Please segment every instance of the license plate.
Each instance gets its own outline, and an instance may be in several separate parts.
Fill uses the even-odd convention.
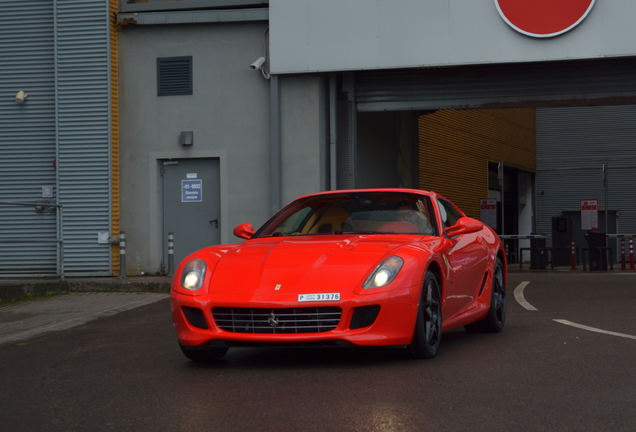
[[[298,302],[306,302],[327,301],[340,301],[340,293],[322,293],[320,294],[298,294]]]

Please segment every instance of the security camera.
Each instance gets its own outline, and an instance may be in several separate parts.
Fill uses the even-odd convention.
[[[264,57],[260,57],[250,65],[251,69],[256,70],[260,70],[265,62],[265,58]]]
[[[15,97],[15,102],[19,104],[25,103],[24,102],[28,95],[23,91],[21,90],[19,91],[18,91]]]

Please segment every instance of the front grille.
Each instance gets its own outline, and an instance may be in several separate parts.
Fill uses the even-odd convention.
[[[342,312],[339,307],[315,307],[293,308],[241,308],[215,307],[212,311],[215,322],[222,330],[237,333],[284,334],[318,333],[331,331],[338,326]]]

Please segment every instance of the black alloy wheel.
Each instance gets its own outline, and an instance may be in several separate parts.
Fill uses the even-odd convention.
[[[408,348],[412,357],[418,359],[428,359],[436,356],[441,341],[442,329],[441,291],[439,282],[436,276],[433,272],[427,271],[423,286],[413,339]]]

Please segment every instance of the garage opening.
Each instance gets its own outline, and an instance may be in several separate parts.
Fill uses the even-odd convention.
[[[503,210],[498,229],[505,234],[553,233],[553,219],[579,210],[580,199],[598,199],[601,214],[616,215],[616,222],[600,221],[599,231],[615,231],[619,233],[636,233],[636,203],[632,202],[629,186],[636,180],[636,154],[633,150],[636,122],[636,62],[632,59],[607,59],[515,65],[494,65],[400,71],[358,72],[355,77],[355,95],[356,107],[354,161],[355,187],[413,187],[436,190],[455,202],[470,216],[479,218],[479,198],[496,198]],[[615,247],[617,242],[612,239],[609,245]]]

